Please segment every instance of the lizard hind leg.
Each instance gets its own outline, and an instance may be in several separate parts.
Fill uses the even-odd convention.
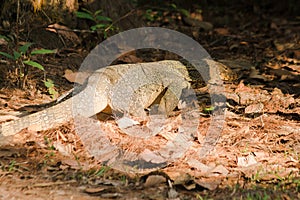
[[[188,81],[180,80],[182,81],[175,81],[169,85],[166,89],[164,93],[162,93],[159,105],[159,111],[160,113],[164,113],[165,115],[170,116],[170,115],[178,105],[180,100],[181,100],[181,97],[183,89],[191,87]]]
[[[162,93],[164,93],[164,86],[161,84],[154,83],[152,84],[148,84],[141,87],[136,91],[135,92],[131,100],[129,108],[129,113],[135,116],[143,118],[146,117],[147,113],[146,115],[145,109],[148,109],[149,107],[157,102],[157,100]]]

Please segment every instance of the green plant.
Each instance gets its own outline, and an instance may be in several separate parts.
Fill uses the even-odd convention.
[[[44,142],[46,146],[47,145],[49,150],[55,150],[55,146],[54,148],[52,140],[45,136],[44,138]]]
[[[174,4],[170,4],[171,9],[172,9],[176,12],[178,12],[187,17],[190,16],[190,12],[187,10],[182,8],[178,8],[176,4],[172,3]]]
[[[121,182],[125,185],[128,183],[128,180],[126,176],[124,175],[123,174],[120,178]]]
[[[144,14],[144,18],[148,21],[152,22],[164,20],[167,18],[169,19],[169,21],[175,20],[172,17],[167,17],[168,14],[178,14],[186,17],[190,16],[190,12],[188,10],[181,8],[179,8],[176,4],[172,3],[174,4],[165,3],[167,4],[162,4],[162,6],[160,7],[152,7],[146,10]]]
[[[0,50],[0,55],[1,55],[15,62],[15,66],[17,67],[18,71],[18,76],[21,81],[19,83],[20,88],[24,88],[27,80],[28,72],[28,68],[29,66],[37,68],[44,71],[44,67],[40,64],[39,63],[32,60],[32,57],[36,55],[47,54],[55,53],[55,51],[54,50],[44,49],[38,49],[30,51],[29,52],[29,47],[34,43],[26,43],[23,45],[16,49],[18,50],[13,50],[13,51],[12,55],[5,52],[1,52]]]
[[[53,156],[54,158],[55,154],[55,146],[54,148],[52,140],[45,136],[44,138],[44,142],[46,146],[47,145],[49,152],[44,155],[44,157],[43,164],[46,165],[50,163],[54,162]]]
[[[152,22],[156,21],[162,17],[163,16],[163,12],[161,11],[156,11],[151,9],[147,9],[144,15],[145,19],[148,21]]]
[[[104,176],[105,174],[110,168],[106,166],[102,166],[99,170],[95,172],[95,176]]]
[[[54,158],[55,157],[55,153],[52,149],[51,152],[48,153],[44,155],[44,157],[43,164],[46,165],[50,163],[53,163],[54,161],[53,157]]]
[[[0,33],[0,39],[3,39],[8,42],[12,39],[9,38],[9,36],[1,35]]]
[[[9,165],[8,168],[9,173],[10,172],[14,170],[16,165],[16,161],[14,160],[12,160]]]
[[[198,194],[196,194],[195,198],[198,200],[214,200],[211,198],[209,198],[205,196],[204,198],[202,195]]]
[[[51,79],[48,79],[43,81],[45,86],[47,87],[48,92],[53,100],[54,99],[57,97],[58,93],[55,88],[55,84],[54,83]]]
[[[90,30],[94,32],[96,31],[100,31],[103,32],[105,38],[107,37],[107,33],[108,31],[113,29],[114,28],[112,24],[112,19],[108,17],[101,15],[102,11],[103,10],[98,10],[93,13],[92,12],[88,10],[83,8],[82,11],[77,11],[76,14],[77,17],[82,19],[86,19],[94,22],[95,25],[91,26],[90,25]]]
[[[266,192],[265,190],[263,194],[259,193],[247,193],[246,200],[270,200],[271,198]]]

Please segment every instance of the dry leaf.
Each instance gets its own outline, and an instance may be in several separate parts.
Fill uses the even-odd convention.
[[[193,159],[189,159],[187,162],[190,167],[193,168],[194,168],[204,173],[206,173],[211,170],[211,167],[208,166],[204,164],[197,160]]]
[[[221,180],[219,177],[218,179],[214,177],[210,178],[206,178],[196,179],[194,180],[195,182],[196,183],[202,187],[203,187],[210,190],[214,190],[218,187],[221,182]]]
[[[203,21],[203,18],[201,12],[197,11],[190,14],[191,19],[192,18],[199,21]]]
[[[65,71],[64,77],[70,82],[75,83],[75,82],[82,85],[88,77],[89,75],[89,73],[85,72],[74,72],[71,70],[68,69],[66,70]]]
[[[82,169],[82,168],[79,162],[73,159],[63,159],[62,161],[62,165],[66,165],[70,167],[72,169],[79,170],[77,169]],[[60,167],[61,169],[61,166]]]
[[[157,187],[159,184],[164,183],[166,182],[166,178],[160,175],[151,175],[149,176],[148,176],[145,183],[144,184],[145,187],[153,187],[151,186]]]
[[[192,177],[189,173],[188,174],[186,169],[171,168],[173,169],[171,169],[169,168],[168,170],[168,168],[165,170],[164,171],[167,175],[174,183],[174,185],[182,185],[194,179]]]
[[[81,43],[81,40],[72,30],[65,26],[55,23],[56,24],[52,24],[47,27],[46,30],[52,32],[56,33],[61,36],[64,41],[64,43],[68,43],[72,45],[73,46],[75,46]]]
[[[157,163],[162,163],[166,162],[166,159],[162,157],[157,154],[156,154],[152,151],[148,149],[145,149],[140,155],[141,159],[142,159],[148,162]]]
[[[246,107],[245,110],[245,114],[254,114],[263,113],[264,105],[262,103],[258,103],[256,104],[252,104]]]
[[[280,43],[279,41],[275,40],[274,43],[275,46],[278,51],[284,51],[288,49],[292,49],[294,48],[296,44],[294,43]]]
[[[256,79],[260,79],[265,81],[269,80],[268,79],[260,74],[259,69],[258,71],[255,67],[251,67],[251,72],[250,70],[249,78]]]
[[[85,191],[86,193],[93,194],[102,192],[107,189],[105,188],[107,187],[98,187],[96,188],[86,188]]]
[[[237,160],[237,165],[240,167],[249,167],[249,166],[257,164],[257,162],[254,155],[253,154],[249,154],[249,155],[245,157],[246,156],[238,157]]]
[[[230,34],[228,28],[215,28],[214,30],[217,34],[221,35],[225,35],[223,36],[228,35]]]
[[[279,77],[280,77],[281,80],[297,80],[299,79],[298,76],[295,75],[291,72],[287,70],[283,69],[272,69],[271,71],[270,69],[270,74],[273,74]]]
[[[72,152],[73,146],[70,144],[63,144],[59,141],[55,141],[54,140],[53,145],[57,151],[59,151],[62,155],[67,156],[72,156]]]
[[[295,75],[299,75],[300,73],[300,65],[289,65],[285,67],[288,68],[292,70],[293,70]]]
[[[216,175],[228,176],[226,175],[230,172],[222,165],[219,165],[217,166],[209,172],[212,174],[215,175],[218,174]]]

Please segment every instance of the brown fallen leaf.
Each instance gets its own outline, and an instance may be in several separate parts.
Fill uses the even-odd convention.
[[[218,165],[210,171],[210,174],[213,176],[219,175],[222,176],[227,176],[229,172],[223,165]]]
[[[94,188],[87,188],[83,191],[89,194],[93,194],[102,192],[107,189],[105,188],[107,187],[98,187]]]
[[[200,10],[196,10],[195,12],[190,13],[190,18],[200,21],[204,21],[203,20],[202,12]]]
[[[67,69],[66,71],[65,69],[65,73],[64,76],[69,82],[81,84],[82,85],[88,77],[89,75],[89,73],[85,72],[74,72],[71,70]]]
[[[172,180],[174,185],[182,185],[194,179],[192,177],[188,172],[187,174],[187,170],[181,169],[169,168],[168,170],[168,168],[165,170],[163,170],[166,175]]]
[[[145,149],[140,155],[141,159],[142,159],[148,162],[157,163],[162,163],[166,162],[166,159],[162,157],[158,154],[157,154],[154,152],[148,149]]]
[[[275,46],[278,51],[284,51],[288,49],[292,49],[297,45],[294,43],[282,43],[276,40],[273,42]]]
[[[162,183],[166,183],[166,178],[164,176],[160,175],[152,175],[148,176],[145,183],[144,184],[145,187],[150,187],[154,186],[157,187],[158,185]]]
[[[52,32],[56,33],[61,36],[63,40],[65,45],[68,46],[76,46],[81,43],[81,39],[69,28],[65,26],[55,23],[56,24],[52,24],[47,27],[46,30]]]
[[[229,35],[229,31],[228,28],[215,28],[214,30],[217,34],[227,36],[225,35]]]
[[[247,155],[249,156],[245,156],[237,157],[237,165],[240,167],[248,167],[254,165],[258,163],[256,160],[254,155],[252,154]]]
[[[189,159],[187,162],[188,165],[192,168],[194,168],[204,173],[206,173],[211,170],[211,167],[208,166],[195,159]]]
[[[288,68],[292,70],[293,70],[295,75],[300,75],[300,65],[287,65],[286,68]]]
[[[200,186],[209,190],[214,190],[218,187],[222,180],[221,178],[209,177],[211,178],[206,178],[196,179],[194,180],[196,184],[198,184]]]
[[[272,69],[271,68],[270,73],[276,75],[274,76],[280,77],[281,80],[297,80],[300,78],[291,72],[287,70],[283,69]]]
[[[261,103],[255,103],[257,104],[252,104],[246,107],[245,110],[245,114],[256,114],[263,113],[264,105]]]
[[[264,111],[271,113],[275,113],[278,111],[285,112],[290,111],[285,108],[287,108],[291,105],[295,104],[296,102],[295,98],[291,95],[287,94],[283,94],[283,93],[280,89],[276,88],[275,87],[273,91],[271,94],[271,98],[270,100],[265,102],[265,106]]]
[[[58,150],[62,155],[67,156],[71,156],[72,154],[72,149],[74,148],[72,144],[63,144],[59,141],[55,141],[54,140],[53,145],[57,151]],[[77,164],[78,166],[78,163]]]
[[[249,78],[256,79],[260,79],[264,81],[267,81],[268,79],[260,74],[259,69],[258,71],[255,67],[251,67],[251,72],[250,70]]]

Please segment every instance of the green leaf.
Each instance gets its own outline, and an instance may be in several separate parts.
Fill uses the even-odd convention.
[[[28,49],[33,43],[25,43],[23,46],[19,47],[19,50],[20,52],[25,54],[26,53]]]
[[[82,8],[83,11],[91,15],[92,17],[93,15],[93,13],[89,10],[85,8]]]
[[[21,55],[22,54],[16,51],[15,50],[13,54],[14,56],[14,60],[16,60],[20,58]]]
[[[146,19],[151,22],[153,22],[155,20],[153,16],[153,12],[152,14],[153,11],[151,9],[147,9],[145,15]]]
[[[212,107],[208,107],[204,108],[204,112],[207,113],[209,113],[215,110],[215,107],[211,106]]]
[[[189,17],[190,16],[190,12],[188,10],[184,9],[179,9],[179,10],[184,16]]]
[[[42,54],[47,54],[56,53],[56,50],[44,49],[36,49],[38,50],[33,50],[31,53],[31,55]]]
[[[177,8],[176,4],[172,3],[174,4],[170,4],[170,7],[174,9],[178,9]]]
[[[23,61],[23,63],[29,65],[33,67],[35,67],[39,69],[44,71],[44,67],[40,64],[36,62],[28,60],[27,61]]]
[[[94,17],[90,14],[89,13],[77,11],[76,14],[76,15],[78,18],[87,19],[94,21],[95,21]]]
[[[7,53],[3,52],[0,52],[0,55],[2,55],[10,59],[15,60],[15,58],[11,55]]]
[[[98,24],[94,26],[92,26],[89,28],[93,31],[106,28],[108,26],[105,24]]]
[[[58,93],[55,88],[55,86],[54,82],[50,79],[45,80],[47,81],[43,81],[45,86],[47,87],[48,92],[51,96],[51,98],[55,99],[53,98],[57,97]]]
[[[8,42],[10,39],[9,38],[5,36],[0,34],[0,39],[3,39]]]
[[[94,14],[94,16],[97,16],[102,13],[102,10],[97,10]]]
[[[107,21],[111,22],[112,20],[112,19],[108,17],[102,16],[98,15],[100,16],[96,16],[96,19],[100,21]]]
[[[44,81],[44,85],[48,88],[53,88],[54,87],[54,83],[51,79],[47,79],[47,81]]]

